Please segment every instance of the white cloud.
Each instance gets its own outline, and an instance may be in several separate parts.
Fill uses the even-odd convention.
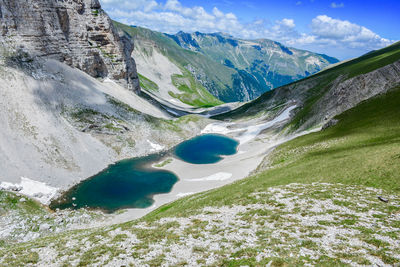
[[[280,21],[277,22],[285,27],[290,28],[294,28],[295,26],[294,21],[293,19],[289,19],[285,18]]]
[[[212,32],[225,32],[234,36],[247,39],[267,38],[278,41],[291,46],[324,52],[334,51],[333,57],[342,52],[340,56],[344,58],[356,53],[362,53],[389,45],[392,41],[384,38],[364,27],[345,20],[335,19],[325,15],[320,15],[311,20],[309,33],[298,32],[294,19],[284,18],[273,23],[267,23],[263,20],[256,20],[252,23],[242,23],[234,13],[225,13],[215,6],[209,13],[202,6],[186,7],[178,0],[167,0],[164,4],[155,0],[100,0],[104,9],[108,12],[111,17],[125,24],[146,27],[160,32],[175,33],[179,31],[192,32],[198,31],[207,33]],[[343,3],[337,4],[333,2],[330,7],[342,7]]]
[[[380,37],[379,35],[364,27],[350,22],[345,20],[334,19],[328,16],[324,15],[320,15],[313,19],[311,24],[312,34],[316,36],[318,39],[322,40],[326,39],[330,40],[335,41],[344,45],[346,44],[351,47],[373,47],[374,49],[383,47],[388,45],[392,42],[390,40]]]
[[[343,8],[344,7],[344,3],[342,2],[338,4],[336,2],[332,2],[330,6],[332,7],[330,8]]]

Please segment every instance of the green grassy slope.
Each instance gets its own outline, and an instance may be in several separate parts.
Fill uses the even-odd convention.
[[[310,134],[297,138],[278,147],[269,158],[271,169],[233,184],[210,192],[190,201],[183,199],[162,208],[154,212],[147,217],[153,219],[163,216],[181,216],[206,206],[215,206],[228,205],[232,203],[239,203],[252,192],[263,188],[291,183],[306,183],[319,182],[353,184],[386,189],[400,195],[400,88],[396,88],[387,94],[364,102],[352,109],[338,116],[339,123],[334,126],[323,131]]]
[[[367,73],[392,63],[400,59],[400,41],[390,46],[373,52],[360,57],[320,72],[314,75],[293,83],[268,92],[251,102],[242,106],[239,108],[230,112],[216,117],[218,119],[237,119],[244,118],[248,116],[255,116],[256,114],[275,107],[275,106],[286,102],[290,100],[300,100],[304,103],[302,108],[301,108],[292,122],[293,129],[299,128],[307,119],[311,115],[316,104],[332,86],[332,82],[341,77],[342,81],[352,78],[358,75]]]

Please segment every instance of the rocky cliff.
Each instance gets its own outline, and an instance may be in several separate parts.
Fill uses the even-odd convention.
[[[84,71],[94,77],[109,78],[120,82],[133,90],[139,90],[139,84],[134,59],[130,56],[133,49],[133,43],[125,36],[119,35],[108,16],[102,9],[99,0],[0,0],[0,44],[14,52],[25,52],[32,56],[53,58]]]

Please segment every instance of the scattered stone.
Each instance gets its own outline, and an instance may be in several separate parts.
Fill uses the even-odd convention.
[[[378,199],[382,201],[383,202],[387,203],[390,201],[388,199],[381,197],[383,196],[378,196]]]
[[[51,227],[49,224],[45,223],[41,225],[40,224],[39,230],[42,231],[48,231]]]
[[[330,120],[322,126],[322,130],[324,130],[331,127],[336,125],[336,124],[340,121],[336,119],[332,119]]]

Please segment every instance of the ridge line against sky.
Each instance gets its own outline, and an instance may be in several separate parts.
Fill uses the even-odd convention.
[[[291,0],[287,1],[268,0],[250,0],[242,1],[220,0],[212,1],[186,0],[100,0],[104,10],[114,19],[125,24],[140,26],[161,32],[173,34],[179,31],[190,32],[200,31],[205,33],[224,32],[238,38],[251,39],[265,38],[280,42],[288,46],[325,54],[336,57],[342,60],[359,56],[367,52],[384,47],[398,40],[398,29],[400,25],[400,16],[397,15],[400,10],[400,0],[364,0],[362,4],[358,1]]]

